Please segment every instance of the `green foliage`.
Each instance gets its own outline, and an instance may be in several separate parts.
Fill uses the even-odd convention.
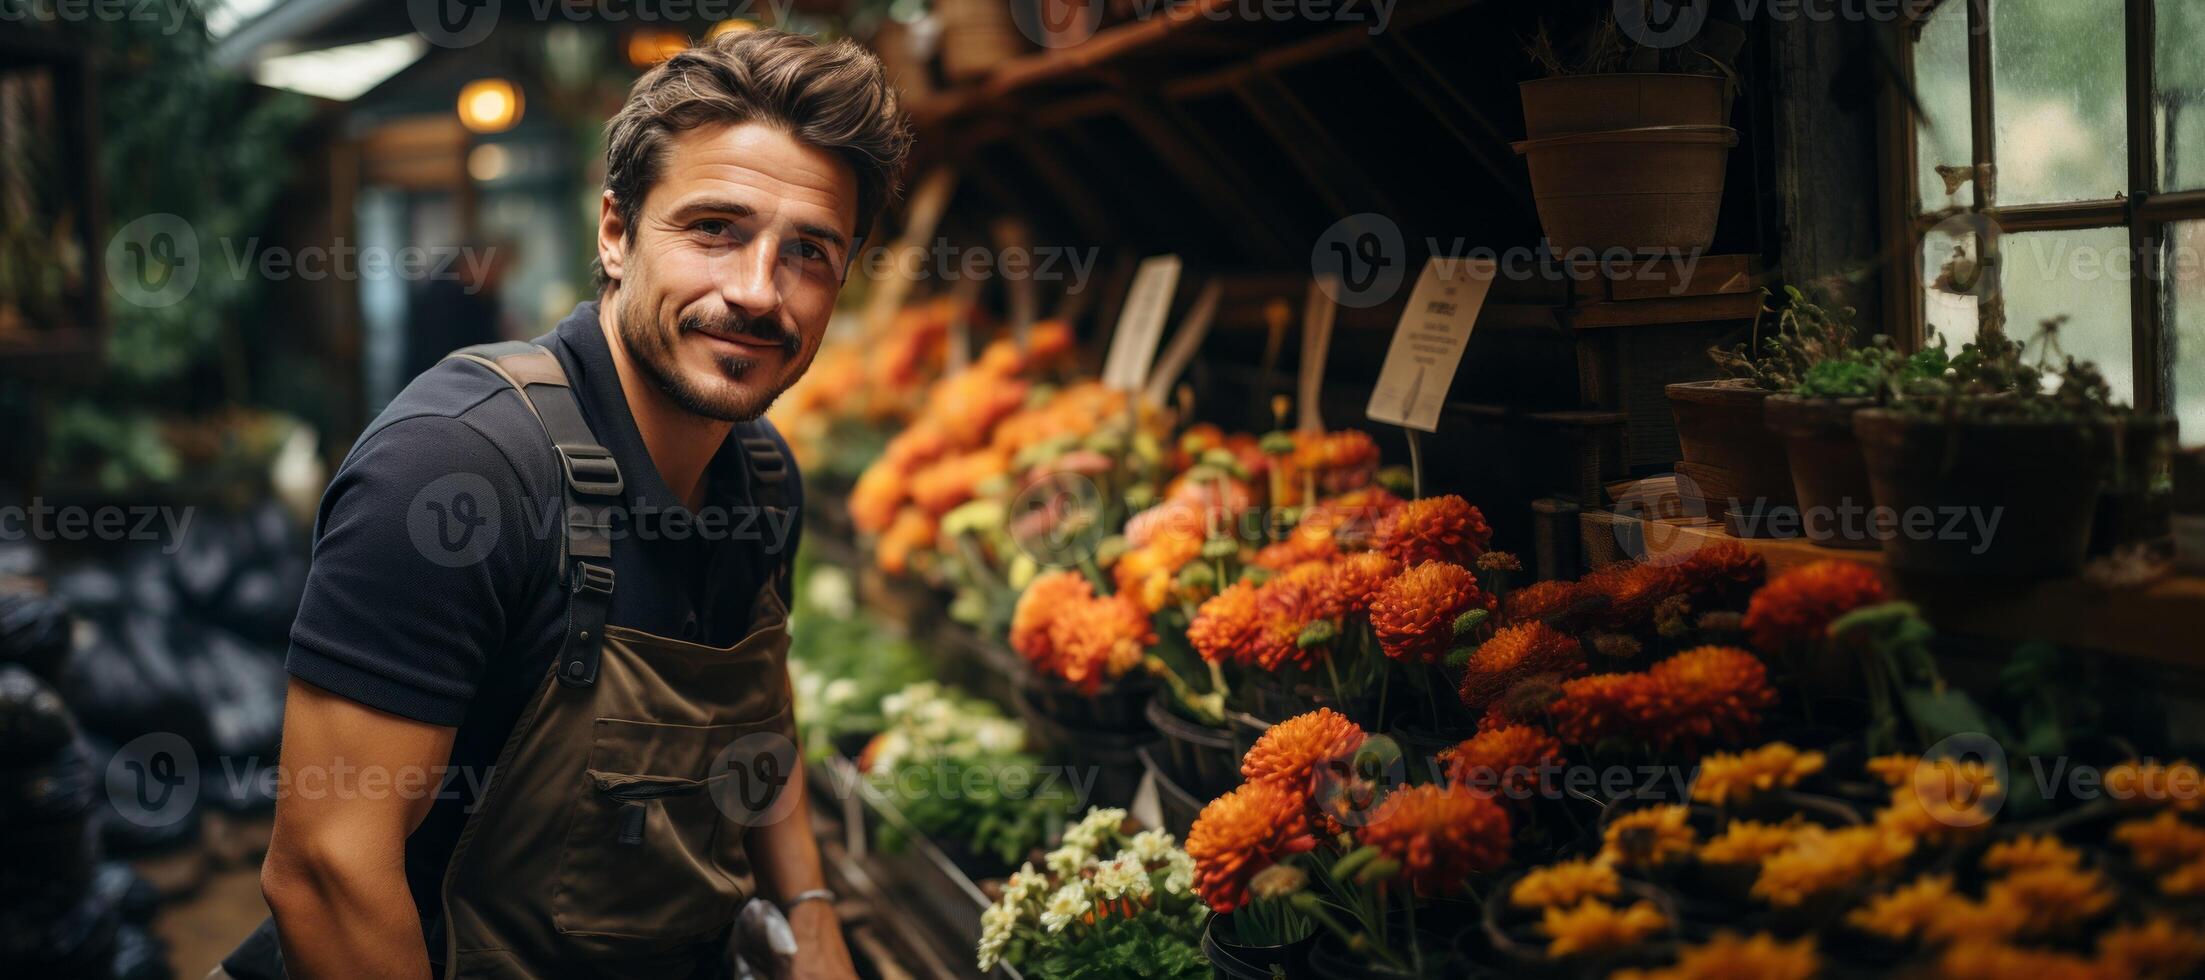
[[[1766,308],[1762,313],[1777,315],[1776,329],[1767,337],[1758,337],[1759,323],[1755,328],[1758,340],[1729,349],[1711,348],[1708,356],[1731,377],[1746,380],[1757,388],[1770,391],[1796,390],[1809,370],[1816,364],[1841,358],[1854,349],[1857,330],[1854,321],[1857,312],[1851,307],[1826,307],[1814,301],[1796,287],[1784,287],[1788,301],[1782,309]]]
[[[2058,349],[2058,330],[2069,320],[2065,315],[2042,320],[2037,338],[2027,345],[1997,333],[1990,333],[1962,346],[1961,352],[1946,359],[1942,337],[1933,350],[1916,355],[1924,368],[1901,386],[1895,407],[1918,414],[1951,419],[2053,422],[2104,422],[2130,413],[2127,407],[2113,404],[2110,385],[2095,364],[2069,357]],[[2039,351],[2033,358],[2027,352],[2033,344]],[[1930,372],[1941,360],[1943,370]]]
[[[1867,346],[1845,350],[1811,364],[1803,373],[1794,393],[1805,397],[1835,399],[1865,398],[1885,401],[1915,383],[1940,377],[1946,368],[1946,360],[1942,349],[1930,349],[1909,356],[1899,353],[1889,336],[1877,335]]]
[[[1059,833],[1079,803],[1064,780],[1048,778],[1040,769],[1040,758],[1022,752],[909,762],[869,776],[874,786],[907,818],[913,828],[933,840],[961,842],[972,851],[1012,865]],[[880,824],[875,843],[884,850],[895,851],[906,845],[903,835],[890,822]]]
[[[884,697],[930,676],[929,667],[916,647],[898,631],[856,607],[852,575],[847,569],[818,561],[813,551],[800,552],[795,566],[789,668],[798,703],[797,722],[807,758],[820,759],[831,754],[835,737],[875,733],[887,725],[880,707]]]
[[[1042,980],[1115,980],[1132,977],[1197,980],[1211,975],[1210,964],[1201,953],[1193,936],[1198,934],[1200,917],[1181,910],[1179,914],[1154,914],[1103,920],[1097,927],[1074,940],[1036,949],[1019,949],[1020,944],[1037,945],[1023,940],[1013,941],[1013,954],[1005,958],[1018,963],[1022,974]],[[1187,928],[1191,920],[1197,932]]]

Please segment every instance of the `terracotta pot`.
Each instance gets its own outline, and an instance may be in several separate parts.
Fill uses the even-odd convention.
[[[1528,138],[1533,139],[1559,135],[1659,126],[1722,126],[1728,122],[1727,80],[1719,76],[1659,73],[1609,73],[1560,76],[1523,82],[1519,86]]]
[[[1889,409],[1864,409],[1854,416],[1877,506],[1895,511],[1895,525],[1883,548],[1892,567],[1903,572],[2002,577],[2044,577],[2074,572],[2085,559],[2098,497],[2110,464],[2113,436],[2107,426],[2064,422],[1974,421],[1916,417]]]
[[[2172,534],[2173,493],[2164,478],[2169,472],[2176,443],[2176,421],[2170,416],[2127,420],[2116,425],[2115,455],[2096,515],[2090,554],[2107,555],[2125,546],[2162,543]]]
[[[1536,206],[1546,238],[1555,251],[1699,252],[1712,243],[1721,202],[1730,148],[1738,144],[1738,131],[1725,126],[1653,126],[1537,137],[1512,144],[1517,153],[1527,158]]]
[[[1752,511],[1794,506],[1797,501],[1783,440],[1769,429],[1765,417],[1766,403],[1773,393],[1734,380],[1671,383],[1665,389],[1676,425],[1682,456],[1679,473],[1696,481],[1710,517],[1719,518],[1733,508]]]
[[[1768,398],[1763,409],[1767,426],[1782,437],[1806,538],[1825,547],[1869,550],[1880,547],[1878,534],[1869,521],[1874,503],[1866,468],[1852,422],[1854,412],[1874,405],[1870,398],[1814,399],[1781,393]]]

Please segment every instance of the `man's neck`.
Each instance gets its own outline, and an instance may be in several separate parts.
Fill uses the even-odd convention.
[[[650,458],[668,486],[692,512],[702,505],[705,470],[732,428],[732,423],[690,413],[677,405],[644,375],[624,346],[616,321],[617,298],[608,294],[600,304],[598,321],[615,364],[623,395]]]

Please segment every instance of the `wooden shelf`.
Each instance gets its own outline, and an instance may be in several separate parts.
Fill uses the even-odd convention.
[[[1658,555],[1694,549],[1719,540],[1737,541],[1767,561],[1771,574],[1821,559],[1853,560],[1877,570],[1896,594],[1916,603],[1940,629],[1959,634],[2014,641],[2040,639],[2075,649],[2094,650],[2167,666],[2193,667],[2205,661],[2205,577],[2174,575],[2135,589],[2104,589],[2078,578],[2026,581],[1925,579],[1891,570],[1881,552],[1823,548],[1803,539],[1750,539],[1733,537],[1720,527],[1702,523],[1641,520],[1604,511],[1592,511],[1583,517],[1603,528],[1637,523],[1648,553]]]

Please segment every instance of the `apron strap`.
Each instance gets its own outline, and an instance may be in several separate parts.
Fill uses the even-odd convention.
[[[611,562],[611,515],[625,489],[618,465],[610,452],[598,444],[583,417],[561,362],[546,348],[521,340],[468,347],[446,356],[482,364],[513,387],[540,422],[562,464],[565,519],[562,553],[568,597],[565,636],[556,671],[559,682],[572,688],[592,685],[598,674],[601,644],[615,581]]]
[[[762,420],[747,424],[749,431],[740,438],[749,463],[749,488],[752,505],[761,508],[772,517],[771,527],[788,527],[792,505],[790,479],[791,465],[779,443]],[[761,559],[756,580],[777,589],[783,586],[789,563],[786,556],[757,549]]]

